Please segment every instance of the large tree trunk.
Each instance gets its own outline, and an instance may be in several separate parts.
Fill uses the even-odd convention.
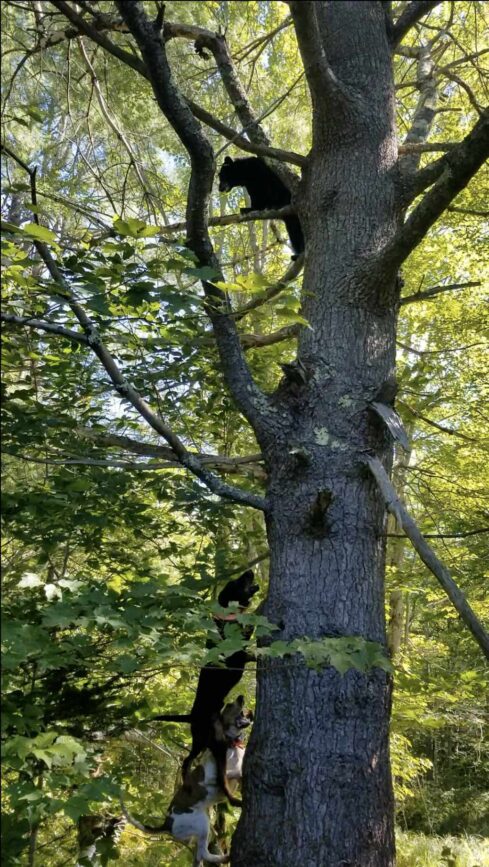
[[[313,149],[297,203],[307,240],[303,308],[312,330],[304,329],[297,356],[304,366],[295,382],[283,381],[276,394],[278,425],[264,447],[270,480],[267,528],[271,554],[270,585],[265,614],[279,627],[279,638],[359,636],[385,645],[384,590],[385,504],[375,484],[364,470],[363,456],[374,453],[388,468],[392,449],[386,432],[368,405],[394,373],[398,291],[395,271],[378,267],[378,253],[393,237],[401,219],[393,167],[397,158],[391,61],[381,4],[338,2],[321,6],[321,32],[327,57],[335,74],[357,92],[352,102],[314,106],[315,122]],[[233,843],[233,865],[241,867],[341,867],[383,867],[394,863],[393,808],[388,739],[391,687],[389,674],[376,668],[366,675],[352,669],[342,675],[334,669],[310,670],[296,658],[266,660],[259,666],[257,714],[245,761],[244,808]]]

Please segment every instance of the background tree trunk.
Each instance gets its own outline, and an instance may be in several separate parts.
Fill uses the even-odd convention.
[[[332,3],[318,13],[322,43],[334,73],[352,89],[345,99],[313,97],[315,129],[312,153],[299,194],[298,206],[306,237],[303,309],[312,329],[302,329],[298,357],[304,368],[301,382],[283,381],[274,398],[282,422],[280,435],[262,443],[270,479],[267,528],[271,555],[267,616],[278,625],[281,639],[359,636],[385,645],[384,603],[385,509],[381,495],[363,469],[362,454],[374,452],[389,467],[392,449],[385,431],[367,405],[394,373],[397,296],[396,273],[378,266],[380,250],[394,237],[400,218],[393,169],[397,158],[391,61],[381,3]],[[259,669],[257,715],[247,753],[244,784],[244,809],[233,843],[233,865],[289,867],[292,862],[317,867],[348,865],[384,867],[394,862],[393,808],[388,739],[391,692],[390,676],[377,668],[364,675],[353,669],[342,675],[332,668],[314,672],[296,657],[264,661]]]

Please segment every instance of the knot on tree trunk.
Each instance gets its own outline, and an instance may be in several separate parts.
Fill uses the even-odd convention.
[[[306,524],[305,528],[307,533],[315,538],[323,538],[328,535],[330,528],[330,523],[328,515],[329,508],[333,499],[333,495],[331,491],[327,489],[323,489],[318,492],[312,506],[307,515]]]

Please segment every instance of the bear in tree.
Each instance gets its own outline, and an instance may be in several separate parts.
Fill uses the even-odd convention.
[[[227,155],[219,173],[219,192],[228,192],[236,186],[242,186],[246,188],[251,200],[251,208],[240,208],[241,213],[247,213],[254,210],[263,210],[280,208],[290,204],[291,200],[291,193],[272,169],[268,167],[262,159],[255,157],[233,159]],[[294,254],[291,259],[295,260],[304,250],[304,239],[300,221],[296,215],[284,216],[284,220]]]

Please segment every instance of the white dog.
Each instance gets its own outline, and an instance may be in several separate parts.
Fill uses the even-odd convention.
[[[194,767],[189,775],[189,785],[180,786],[174,796],[162,825],[154,827],[143,824],[132,817],[121,801],[121,806],[126,819],[137,828],[147,833],[156,834],[169,833],[174,839],[185,842],[195,839],[197,844],[194,863],[195,867],[201,867],[203,861],[216,864],[229,863],[230,856],[209,853],[208,846],[210,827],[209,809],[219,802],[226,800],[226,795],[218,783],[216,760],[210,751],[206,750],[202,758],[202,762]],[[245,749],[242,739],[242,730],[251,724],[251,712],[244,710],[244,698],[240,695],[236,701],[226,705],[220,717],[214,724],[214,736],[223,740],[227,748],[226,755],[226,776],[229,781],[231,792],[236,789],[242,776],[242,766]]]

